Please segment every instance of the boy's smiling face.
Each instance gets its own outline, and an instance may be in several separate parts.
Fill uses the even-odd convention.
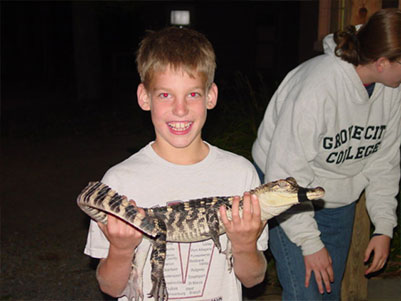
[[[216,105],[217,97],[217,88],[215,84],[212,84],[211,88],[207,91],[203,77],[196,73],[194,79],[181,69],[173,70],[168,67],[162,72],[155,72],[148,90],[146,90],[143,84],[139,84],[137,93],[138,97],[138,103],[143,110],[150,110],[153,124],[155,128],[156,138],[153,147],[157,153],[166,159],[172,161],[171,158],[178,154],[195,158],[199,155],[196,153],[205,148],[201,136],[201,131],[206,120],[207,113],[207,109],[211,109]]]

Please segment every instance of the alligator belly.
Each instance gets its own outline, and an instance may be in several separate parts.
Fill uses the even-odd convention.
[[[167,242],[196,242],[205,240],[211,238],[208,225],[205,223],[195,225],[191,225],[183,224],[178,226],[176,225],[167,225]]]

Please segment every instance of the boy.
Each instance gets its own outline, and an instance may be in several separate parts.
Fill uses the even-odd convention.
[[[188,29],[170,27],[157,32],[150,32],[141,43],[137,56],[137,63],[141,81],[137,90],[138,105],[145,111],[150,111],[157,138],[131,157],[107,171],[102,182],[131,199],[136,200],[141,207],[164,206],[166,201],[180,201],[205,197],[238,195],[259,185],[258,175],[250,162],[244,158],[217,148],[202,140],[201,131],[205,122],[207,109],[212,109],[216,105],[218,90],[214,83],[215,55],[211,44],[201,33]],[[211,240],[195,243],[168,243],[164,271],[169,298],[176,299],[207,300],[241,300],[241,283],[248,288],[263,281],[267,263],[262,252],[267,248],[267,234],[260,219],[260,207],[256,196],[244,193],[244,215],[239,216],[238,208],[239,196],[234,200],[232,220],[228,220],[225,208],[219,208],[227,234],[220,236],[221,244],[225,245],[228,237],[232,243],[233,261],[233,272],[229,272],[229,267],[225,255],[218,252]],[[101,258],[97,271],[97,277],[101,291],[126,301],[133,284],[128,281],[131,270],[131,262],[137,247],[142,247],[146,242],[139,231],[119,219],[109,216],[107,226],[91,222],[85,253],[93,257]],[[143,290],[145,297],[151,291],[150,264],[147,258],[143,275]]]

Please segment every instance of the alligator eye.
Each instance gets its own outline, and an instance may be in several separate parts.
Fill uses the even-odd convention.
[[[284,189],[291,186],[290,184],[285,181],[283,181],[279,183],[280,188],[284,188]]]
[[[293,185],[297,185],[297,184],[296,180],[292,177],[288,177],[286,180],[287,182]]]

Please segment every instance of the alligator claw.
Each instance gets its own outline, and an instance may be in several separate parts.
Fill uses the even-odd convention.
[[[167,300],[168,298],[167,288],[166,285],[164,277],[157,279],[153,279],[153,285],[151,291],[148,295],[149,299],[151,297],[153,297],[155,301],[160,301]]]

